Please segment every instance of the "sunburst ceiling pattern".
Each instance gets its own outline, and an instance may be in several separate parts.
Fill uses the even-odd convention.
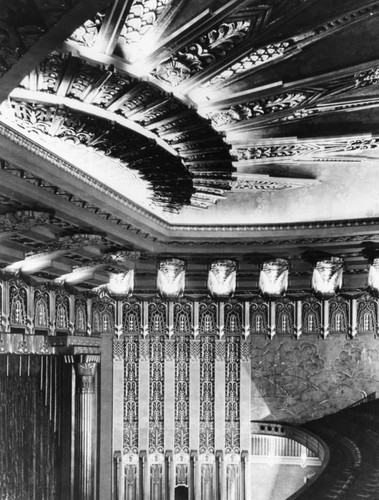
[[[3,113],[29,134],[40,137],[52,149],[62,142],[104,155],[124,166],[124,172],[135,171],[135,178],[144,179],[148,203],[176,213],[184,206],[206,208],[230,191],[279,190],[311,184],[309,177],[305,182],[262,178],[254,173],[254,165],[267,161],[311,157],[321,153],[335,153],[377,148],[376,138],[357,136],[308,141],[304,144],[293,137],[285,140],[257,141],[257,129],[300,120],[324,113],[336,112],[349,106],[355,109],[376,106],[377,98],[357,94],[377,84],[379,72],[376,62],[346,67],[337,72],[320,74],[316,77],[287,82],[272,81],[265,85],[251,85],[255,74],[294,57],[304,48],[373,17],[378,11],[378,4],[372,1],[357,9],[346,9],[342,15],[320,16],[320,24],[299,28],[297,19],[306,8],[312,9],[312,1],[293,1],[290,7],[282,1],[270,1],[263,5],[253,1],[233,2],[199,11],[187,22],[188,8],[179,0],[135,2],[115,2],[77,29],[58,51],[53,52],[21,82],[20,87],[12,92],[10,106]],[[80,155],[82,163],[87,164],[85,156]]]
[[[379,60],[367,58],[367,62],[357,64],[350,61],[337,69],[323,65],[310,77],[281,81],[283,64],[295,60],[308,48],[373,21],[379,12],[379,2],[369,2],[354,8],[358,2],[349,2],[329,8],[309,0],[293,0],[290,4],[282,0],[204,3],[201,9],[180,0],[115,1],[73,32],[69,39],[42,62],[11,92],[9,102],[3,105],[2,117],[32,137],[41,140],[46,147],[63,152],[61,144],[79,148],[77,157],[88,173],[107,185],[107,172],[91,171],[85,151],[94,152],[113,161],[125,174],[124,182],[131,186],[129,198],[139,189],[144,189],[145,202],[138,202],[145,207],[159,207],[168,212],[179,213],[183,207],[206,208],[233,193],[229,198],[234,202],[236,194],[264,191],[280,191],[295,187],[308,187],[320,183],[313,171],[283,176],[257,170],[262,164],[278,164],[304,160],[338,159],[341,153],[354,153],[358,159],[368,149],[377,149],[378,137],[356,130],[352,133],[302,138],[302,121],[307,126],[307,120],[344,112],[376,109],[378,103]],[[298,127],[299,135],[286,136],[289,125]],[[270,127],[281,130],[269,138],[264,133]],[[75,153],[68,156],[71,161]]]

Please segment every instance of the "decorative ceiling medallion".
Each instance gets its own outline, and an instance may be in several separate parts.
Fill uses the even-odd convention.
[[[235,261],[231,260],[220,260],[212,263],[208,274],[208,289],[211,295],[216,298],[225,298],[233,296],[236,288],[236,272],[237,266]]]
[[[160,262],[157,277],[157,288],[158,292],[163,298],[176,299],[183,295],[185,287],[185,262],[178,259],[168,259]]]
[[[315,293],[323,297],[329,297],[334,295],[342,288],[343,272],[343,259],[338,257],[333,257],[330,259],[324,260],[317,262],[313,272],[312,281],[312,286]]]
[[[288,262],[283,259],[275,259],[277,260],[265,262],[260,273],[259,286],[261,293],[269,297],[279,297],[285,294],[288,287]]]

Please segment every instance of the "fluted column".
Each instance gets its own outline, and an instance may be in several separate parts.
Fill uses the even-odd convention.
[[[86,355],[82,355],[74,363],[76,375],[75,430],[75,464],[74,487],[74,500],[95,500],[95,495],[96,444],[97,418],[95,386],[95,376],[97,364],[100,360],[100,356]]]

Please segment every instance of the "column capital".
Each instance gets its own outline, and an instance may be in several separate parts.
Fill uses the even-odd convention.
[[[75,369],[77,381],[77,394],[90,394],[94,393],[95,387],[94,380],[95,382],[94,375],[95,375],[97,366],[100,361],[100,355],[91,355],[69,356],[65,355],[65,362],[73,364]]]

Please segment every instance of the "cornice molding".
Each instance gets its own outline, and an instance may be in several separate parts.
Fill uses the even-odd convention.
[[[302,221],[291,223],[248,225],[207,225],[173,224],[166,221],[134,203],[124,196],[116,192],[90,176],[80,171],[76,167],[25,136],[19,131],[0,121],[0,134],[17,145],[45,160],[66,173],[84,182],[100,193],[124,205],[127,209],[132,211],[136,214],[142,215],[146,220],[154,223],[162,230],[169,231],[168,238],[179,232],[191,233],[191,238],[195,237],[198,232],[203,238],[205,233],[215,233],[224,235],[234,232],[258,234],[262,235],[266,232],[273,231],[309,231],[340,228],[366,228],[379,225],[379,218],[372,218],[306,222]],[[189,244],[200,245],[241,244],[241,240],[235,241],[228,243],[224,241],[212,242],[193,242]],[[167,245],[189,245],[188,241],[165,241],[160,238],[154,238],[157,242]],[[317,238],[317,240],[342,241],[341,237]],[[17,166],[17,170],[27,170],[27,165]],[[135,231],[139,231],[139,227],[131,225],[128,220],[128,225]],[[278,246],[279,240],[272,243]],[[299,237],[300,242],[305,238]],[[252,243],[245,241],[246,235],[243,243]]]

